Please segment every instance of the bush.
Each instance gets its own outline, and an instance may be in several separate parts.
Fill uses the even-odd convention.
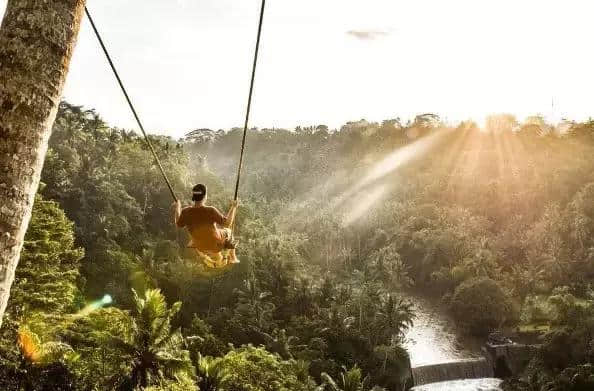
[[[230,352],[218,361],[221,368],[228,375],[224,381],[223,388],[236,391],[304,391],[312,389],[312,383],[306,371],[300,371],[298,362],[293,360],[282,361],[279,356],[270,353],[263,348],[256,348],[252,346],[247,346]]]
[[[511,301],[497,282],[489,278],[474,278],[466,281],[457,287],[451,300],[450,309],[456,320],[472,334],[484,336],[495,329],[517,318],[516,312],[513,308]]]
[[[550,306],[543,299],[538,296],[529,295],[525,298],[521,313],[521,319],[522,323],[527,324],[548,324],[550,321],[552,316]]]

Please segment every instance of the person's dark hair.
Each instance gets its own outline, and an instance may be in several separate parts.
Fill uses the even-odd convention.
[[[207,193],[207,189],[206,185],[202,184],[198,184],[193,187],[192,192],[192,200],[198,202],[203,201]]]

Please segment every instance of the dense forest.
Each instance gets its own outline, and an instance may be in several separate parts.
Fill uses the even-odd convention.
[[[333,391],[401,390],[407,383],[410,363],[403,345],[404,332],[414,325],[414,307],[408,298],[419,294],[448,310],[462,333],[484,338],[495,330],[538,338],[541,347],[523,376],[506,381],[510,390],[586,390],[594,388],[594,214],[594,122],[551,125],[535,115],[520,122],[510,115],[492,115],[482,127],[470,121],[452,125],[429,113],[405,122],[397,117],[380,123],[355,120],[334,131],[323,125],[293,129],[250,129],[237,226],[239,265],[221,270],[205,269],[187,245],[187,234],[172,225],[171,197],[143,139],[131,131],[109,127],[96,112],[62,102],[55,123],[32,216],[0,336],[0,388],[4,390],[74,390]],[[225,211],[230,204],[242,130],[196,129],[180,140],[162,136],[150,136],[177,193],[188,206],[192,184],[205,183],[209,189],[209,202]]]

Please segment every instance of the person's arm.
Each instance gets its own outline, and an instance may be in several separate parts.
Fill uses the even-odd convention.
[[[226,219],[226,224],[224,225],[227,229],[233,225],[235,218],[238,206],[238,202],[237,200],[233,200],[230,208],[227,214]]]
[[[217,209],[213,207],[212,209],[214,213],[214,218],[216,223],[220,226],[227,228],[231,227],[234,221],[236,213],[237,207],[237,201],[232,201],[231,207],[226,216],[222,215]]]
[[[182,212],[181,207],[181,201],[177,200],[172,204],[173,214],[173,223],[178,227],[182,227],[185,225],[183,225],[180,217]]]

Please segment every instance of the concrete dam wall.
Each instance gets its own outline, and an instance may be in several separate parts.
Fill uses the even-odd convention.
[[[418,386],[427,384],[447,381],[464,379],[497,378],[503,379],[521,373],[539,348],[535,345],[507,344],[498,345],[488,344],[483,348],[484,358],[471,359],[428,365],[418,366],[411,369],[412,379],[413,386]]]
[[[508,344],[497,345],[493,344],[487,344],[483,349],[494,371],[494,377],[504,378],[519,374],[524,370],[526,366],[536,353],[538,349],[538,345]]]
[[[438,364],[419,366],[412,369],[412,373],[413,381],[415,386],[445,381],[463,379],[488,378],[494,376],[494,372],[490,362],[484,358],[478,358]]]

